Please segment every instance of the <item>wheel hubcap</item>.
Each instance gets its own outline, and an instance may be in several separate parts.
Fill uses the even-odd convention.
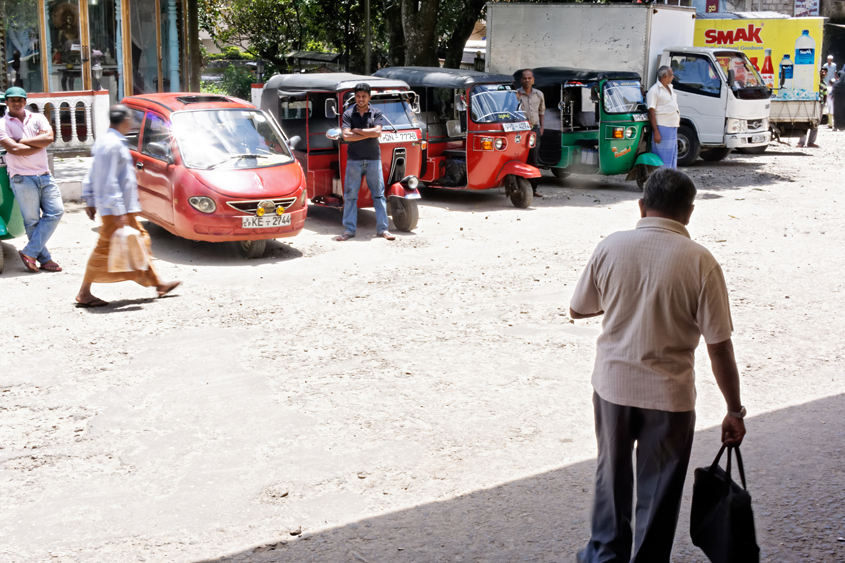
[[[689,149],[689,143],[688,139],[684,136],[678,135],[678,158],[680,159],[684,157],[688,153]]]

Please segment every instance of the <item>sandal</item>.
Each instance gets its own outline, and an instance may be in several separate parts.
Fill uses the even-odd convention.
[[[169,284],[165,284],[163,290],[157,290],[158,296],[160,298],[165,296],[182,284],[182,281],[176,281]]]
[[[38,267],[35,259],[31,258],[19,251],[19,254],[27,270],[31,272],[38,272]]]
[[[382,231],[384,232],[378,234],[377,236],[385,239],[391,241],[395,240],[396,237],[388,231]]]
[[[45,271],[52,272],[60,272],[64,270],[60,267],[55,261],[51,260],[47,262],[40,265],[40,269]]]
[[[109,305],[109,303],[103,300],[98,298],[94,298],[93,300],[86,302],[82,302],[76,301],[76,308],[92,308],[103,307]]]
[[[334,240],[339,241],[346,241],[355,236],[353,233],[345,232],[343,234],[334,238]]]

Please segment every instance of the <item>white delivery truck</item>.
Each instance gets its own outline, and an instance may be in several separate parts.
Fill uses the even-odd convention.
[[[626,70],[638,72],[648,88],[655,83],[658,66],[669,65],[675,74],[673,85],[677,94],[682,119],[679,131],[678,165],[689,165],[701,155],[706,160],[722,160],[735,148],[766,147],[771,139],[769,129],[770,93],[759,74],[742,51],[736,49],[693,47],[696,21],[696,9],[656,4],[534,4],[511,2],[488,2],[487,7],[487,35],[486,68],[487,72],[510,73],[522,68],[561,66],[599,70]]]
[[[821,104],[819,88],[819,70],[823,61],[821,50],[825,18],[815,17],[792,18],[776,12],[737,12],[700,15],[696,22],[695,44],[699,46],[734,48],[742,50],[761,74],[764,81],[772,91],[769,128],[776,137],[801,137],[810,129],[818,127],[821,117]],[[765,147],[747,148],[743,152],[764,152]]]

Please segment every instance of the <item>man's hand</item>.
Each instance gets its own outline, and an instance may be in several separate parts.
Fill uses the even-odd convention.
[[[739,446],[741,443],[746,433],[746,430],[743,419],[732,416],[728,413],[723,420],[722,425],[722,443],[729,446]]]
[[[658,144],[661,142],[661,136],[658,130],[655,128],[653,132],[653,138],[655,143]]]
[[[127,226],[127,220],[126,215],[115,215],[114,218],[115,223],[117,226],[117,228],[121,228]]]
[[[96,207],[86,207],[86,213],[90,220],[94,220],[96,215]]]

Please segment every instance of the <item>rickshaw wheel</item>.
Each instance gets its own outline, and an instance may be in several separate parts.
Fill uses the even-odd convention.
[[[0,243],[0,273],[1,275],[4,269],[4,259],[2,243]]]
[[[397,197],[390,198],[391,213],[394,224],[397,230],[405,232],[411,232],[417,225],[419,218],[419,208],[416,201]]]
[[[255,259],[263,256],[266,246],[266,240],[256,240],[254,241],[239,241],[236,243],[242,256],[247,259]]]
[[[518,208],[528,208],[531,204],[533,200],[533,189],[528,179],[520,176],[512,176],[515,180],[515,187],[512,182],[511,185],[510,198],[513,205]]]
[[[551,168],[551,170],[554,176],[558,179],[563,179],[571,175],[571,173],[563,169],[559,168]]]
[[[639,189],[643,190],[648,179],[650,175],[650,170],[649,172],[647,165],[641,164],[637,166],[636,183]]]

